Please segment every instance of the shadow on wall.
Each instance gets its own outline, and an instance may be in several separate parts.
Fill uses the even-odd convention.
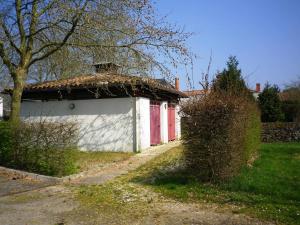
[[[22,117],[29,122],[33,122],[43,118],[50,122],[76,122],[80,126],[79,135],[79,148],[83,150],[88,150],[95,151],[99,150],[104,151],[133,151],[133,126],[132,105],[130,99],[117,99],[113,100],[99,100],[65,101],[41,102],[27,102],[22,105]],[[71,110],[71,104],[76,106]]]
[[[79,141],[79,148],[83,150],[88,150],[95,151],[99,150],[104,151],[133,151],[133,121],[131,115],[123,114],[114,115],[109,118],[100,115],[96,117],[93,121],[77,121],[81,126]]]

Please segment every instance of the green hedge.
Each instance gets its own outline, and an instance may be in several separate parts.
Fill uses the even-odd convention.
[[[9,123],[7,122],[0,122],[0,165],[4,166],[13,167],[13,137],[12,130]]]
[[[247,112],[247,118],[245,122],[246,127],[245,132],[244,139],[245,137],[245,153],[244,151],[245,156],[245,160],[248,161],[252,156],[256,154],[261,143],[261,138],[262,126],[260,116],[260,112],[256,104],[254,103],[248,103]]]
[[[7,122],[0,122],[0,165],[6,167],[13,168],[46,175],[59,176],[69,175],[76,171],[74,155],[76,151],[76,129],[72,124],[52,123],[39,122],[37,123],[22,123],[17,127],[13,127]]]
[[[184,150],[187,167],[198,175],[200,179],[207,181],[214,181],[227,179],[237,174],[243,165],[245,165],[258,148],[260,143],[260,115],[256,104],[248,98],[244,98],[235,96],[212,93],[202,99],[187,103],[183,108],[183,112],[186,116],[183,128],[183,136]]]

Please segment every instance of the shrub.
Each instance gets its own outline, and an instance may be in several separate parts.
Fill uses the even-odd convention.
[[[0,132],[0,140],[5,140],[3,145],[0,145],[0,155],[4,159],[0,161],[2,165],[14,168],[47,175],[63,176],[74,172],[76,168],[74,164],[74,154],[76,150],[77,138],[77,125],[70,123],[49,123],[42,120],[38,122],[26,123],[20,123],[17,128],[12,126],[7,123],[2,123],[6,128],[4,132]]]
[[[282,93],[280,93],[281,106],[283,106],[281,108],[284,115],[284,121],[287,122],[300,122],[300,85],[296,83],[296,85],[285,89]]]
[[[255,103],[247,97],[238,97],[234,95],[212,92],[207,96],[200,100],[193,100],[183,107],[183,113],[187,116],[185,120],[183,136],[184,150],[185,157],[188,168],[197,173],[200,179],[206,181],[212,181],[223,180],[231,177],[238,173],[241,168],[248,160],[258,147],[260,138],[260,121],[259,112]]]
[[[12,148],[13,143],[12,130],[9,123],[7,122],[0,122],[0,165],[12,166],[12,161],[13,157]]]
[[[259,108],[258,107],[255,103],[248,102],[247,107],[246,117],[245,124],[245,136],[244,134],[245,142],[245,159],[246,161],[250,160],[252,156],[256,154],[261,142],[261,133],[262,127]]]

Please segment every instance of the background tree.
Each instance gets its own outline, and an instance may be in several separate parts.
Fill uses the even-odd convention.
[[[160,73],[166,76],[170,75],[170,66],[175,66],[180,62],[186,64],[190,57],[189,53],[185,45],[185,41],[191,35],[165,22],[165,19],[157,16],[151,2],[142,0],[30,0],[1,0],[0,5],[0,58],[10,79],[13,83],[13,89],[10,120],[14,122],[19,122],[21,96],[25,83],[29,80],[44,80],[62,76],[74,75],[79,72],[92,70],[88,66],[99,60],[104,61],[116,61],[121,64],[124,71],[146,74],[150,71]],[[70,67],[70,64],[79,66]],[[76,64],[79,60],[81,64]]]
[[[271,85],[267,83],[264,88],[262,92],[259,94],[258,98],[259,104],[261,111],[261,118],[262,122],[274,122],[282,120],[284,116],[281,109],[281,102],[279,96],[280,89],[275,85],[271,86]]]
[[[223,71],[218,73],[215,80],[213,82],[213,89],[219,91],[223,91],[228,92],[239,95],[244,92],[249,90],[248,89],[242,75],[241,69],[238,68],[239,63],[236,57],[234,56],[230,56],[226,64],[228,66]]]
[[[300,122],[300,77],[298,77],[298,80],[296,80],[287,85],[280,95],[280,97],[282,104],[282,110],[284,114],[285,121],[288,122]]]

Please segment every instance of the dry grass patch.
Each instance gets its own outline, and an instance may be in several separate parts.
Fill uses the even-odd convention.
[[[79,172],[86,171],[96,166],[99,167],[109,164],[123,161],[129,159],[130,157],[134,155],[134,153],[120,152],[92,152],[90,151],[86,152],[81,151],[77,152],[75,157],[76,159],[76,164],[78,168]]]

